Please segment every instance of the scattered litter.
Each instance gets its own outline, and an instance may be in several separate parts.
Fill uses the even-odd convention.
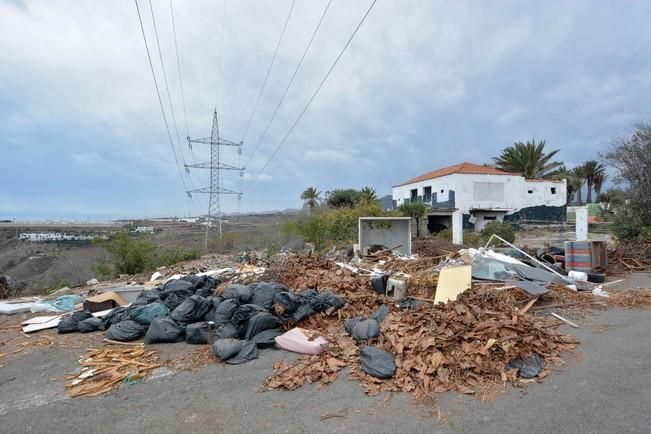
[[[115,389],[123,382],[131,382],[145,378],[152,370],[160,366],[158,362],[158,354],[154,351],[147,351],[141,348],[129,349],[104,349],[89,349],[80,361],[80,373],[68,375],[66,379],[71,380],[66,386],[66,392],[68,396],[73,397],[102,395]]]
[[[275,338],[275,341],[280,348],[290,351],[303,354],[315,355],[321,353],[328,343],[325,339],[318,335],[314,332],[296,327]]]
[[[517,369],[517,376],[526,379],[530,379],[535,377],[542,371],[543,367],[543,361],[541,357],[536,353],[531,356],[524,358],[519,358],[512,361],[507,365],[507,368],[512,369]]]
[[[550,315],[564,322],[574,328],[579,328],[579,326],[575,323],[559,315],[554,312],[551,312]]]

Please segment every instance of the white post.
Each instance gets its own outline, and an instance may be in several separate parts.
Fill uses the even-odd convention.
[[[452,241],[454,244],[461,245],[463,244],[463,216],[461,210],[456,210],[458,211],[453,212],[451,220],[452,220]]]
[[[588,240],[588,206],[576,208],[576,241],[584,241]]]

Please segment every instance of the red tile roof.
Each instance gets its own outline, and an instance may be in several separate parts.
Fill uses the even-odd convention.
[[[423,174],[396,186],[405,185],[457,173],[462,174],[476,174],[499,175],[517,175],[519,174],[504,171],[493,167],[480,165],[472,163],[466,162],[443,168]]]

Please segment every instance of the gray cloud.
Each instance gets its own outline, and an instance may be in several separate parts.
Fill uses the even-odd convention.
[[[646,22],[651,6],[645,2],[630,2],[626,8],[610,2],[502,2],[498,3],[410,1],[379,1],[297,128],[258,181],[253,181],[323,76],[371,1],[334,1],[310,51],[260,149],[251,161],[243,184],[249,187],[242,203],[245,210],[280,209],[299,206],[298,194],[310,184],[322,190],[369,185],[386,194],[390,186],[427,170],[461,161],[487,162],[505,145],[532,138],[546,139],[551,148],[561,148],[560,159],[571,165],[596,156],[614,135],[627,132],[634,121],[649,118],[651,30]],[[0,1],[0,64],[0,137],[6,168],[0,175],[4,212],[19,213],[47,209],[73,214],[134,216],[194,213],[184,194],[164,131],[133,2]],[[222,136],[238,141],[242,136],[291,1],[227,1],[221,66],[218,58],[224,2],[174,2],[190,135],[209,136],[213,107],[218,106]],[[275,65],[245,143],[243,162],[257,143],[327,1],[297,1]],[[180,137],[185,136],[168,1],[153,1]],[[162,81],[147,1],[140,4],[157,74]],[[192,155],[183,142],[178,150],[180,160],[208,159],[208,149],[196,145]],[[192,171],[192,184],[196,187],[207,183],[207,172]],[[235,211],[236,199],[227,198],[224,209]],[[198,211],[206,208],[205,198],[194,197]],[[240,181],[236,173],[227,180],[236,189]],[[237,163],[237,153],[227,152],[232,163]]]

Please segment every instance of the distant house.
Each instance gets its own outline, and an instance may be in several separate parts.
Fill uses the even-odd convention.
[[[463,225],[465,229],[481,230],[490,221],[520,221],[561,222],[565,220],[566,204],[566,182],[534,179],[526,179],[521,175],[503,171],[492,167],[465,162],[423,174],[393,187],[392,192],[394,208],[409,202],[421,201],[431,207],[427,220],[427,227],[430,232],[437,232],[446,227],[450,227],[452,212],[459,210],[463,215]]]

